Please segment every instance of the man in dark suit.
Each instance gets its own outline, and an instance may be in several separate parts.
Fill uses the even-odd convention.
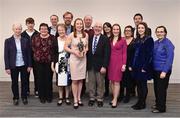
[[[19,91],[18,82],[18,78],[19,72],[21,75],[21,95],[22,101],[24,105],[28,104],[27,97],[27,84],[28,76],[27,76],[31,69],[32,65],[31,52],[30,45],[29,41],[25,38],[21,37],[22,28],[21,24],[15,24],[13,26],[13,30],[14,34],[13,36],[5,40],[4,54],[5,68],[7,74],[11,75],[12,84],[11,89],[12,87],[13,97],[13,101],[14,105],[18,105],[19,101]]]
[[[93,28],[94,28],[94,34],[93,36],[89,38],[89,42],[88,47],[89,50],[87,54],[87,63],[88,77],[89,91],[89,95],[90,97],[88,105],[91,106],[93,106],[95,102],[96,98],[98,107],[102,107],[103,105],[104,87],[105,82],[104,81],[107,67],[109,62],[110,54],[110,43],[107,37],[101,34],[102,30],[102,24],[97,22],[96,22]]]
[[[68,35],[72,32],[73,32],[73,26],[71,25],[73,18],[73,14],[70,12],[68,11],[63,14],[63,19],[67,29],[66,32],[67,36]]]
[[[57,32],[57,28],[56,27],[59,21],[59,17],[58,16],[53,14],[53,15],[50,16],[50,21],[52,25],[48,28],[49,32],[49,34],[54,35],[52,36],[58,37],[59,36]]]

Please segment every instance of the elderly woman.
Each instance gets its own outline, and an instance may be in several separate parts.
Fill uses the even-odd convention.
[[[5,69],[7,74],[11,75],[12,84],[11,87],[13,94],[13,103],[14,105],[18,105],[19,103],[19,93],[18,80],[19,72],[21,75],[21,95],[22,101],[24,105],[28,104],[27,97],[27,88],[28,76],[27,76],[31,69],[32,64],[31,63],[31,56],[30,45],[27,39],[22,37],[21,36],[22,28],[21,24],[14,24],[12,29],[14,33],[13,36],[5,40],[4,57],[5,65]]]

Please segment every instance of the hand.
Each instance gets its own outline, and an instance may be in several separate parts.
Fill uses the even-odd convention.
[[[146,72],[143,68],[141,71],[142,72]]]
[[[27,70],[28,74],[30,72],[32,68],[30,67],[28,67]]]
[[[55,72],[54,63],[53,61],[51,64],[51,69],[54,73]]]
[[[126,65],[123,65],[121,69],[121,70],[123,73],[126,69]]]
[[[79,58],[82,58],[83,56],[84,55],[80,55],[80,52],[75,50],[73,53],[73,54]]]
[[[5,70],[8,75],[12,74],[11,73],[11,70],[10,69],[6,69],[8,70]]]
[[[164,79],[166,76],[166,72],[161,72],[160,77],[162,79]]]
[[[129,71],[132,71],[132,67],[129,67]]]
[[[101,74],[105,74],[106,72],[106,68],[102,67],[101,66],[100,72]]]

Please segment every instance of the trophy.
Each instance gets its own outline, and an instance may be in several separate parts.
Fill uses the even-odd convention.
[[[83,53],[84,49],[84,44],[82,40],[81,39],[80,37],[80,41],[77,45],[79,51],[82,58],[84,55],[84,51]]]

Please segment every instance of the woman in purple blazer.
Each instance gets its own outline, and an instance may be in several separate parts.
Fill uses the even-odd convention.
[[[27,97],[27,88],[28,76],[27,76],[30,71],[32,66],[31,51],[30,45],[28,39],[21,37],[22,28],[21,24],[14,24],[13,27],[13,32],[14,32],[13,36],[5,40],[4,54],[5,68],[7,74],[11,75],[12,84],[11,86],[13,94],[13,103],[14,105],[18,105],[19,103],[19,93],[18,80],[19,72],[21,75],[21,95],[22,101],[24,105],[28,104]]]

